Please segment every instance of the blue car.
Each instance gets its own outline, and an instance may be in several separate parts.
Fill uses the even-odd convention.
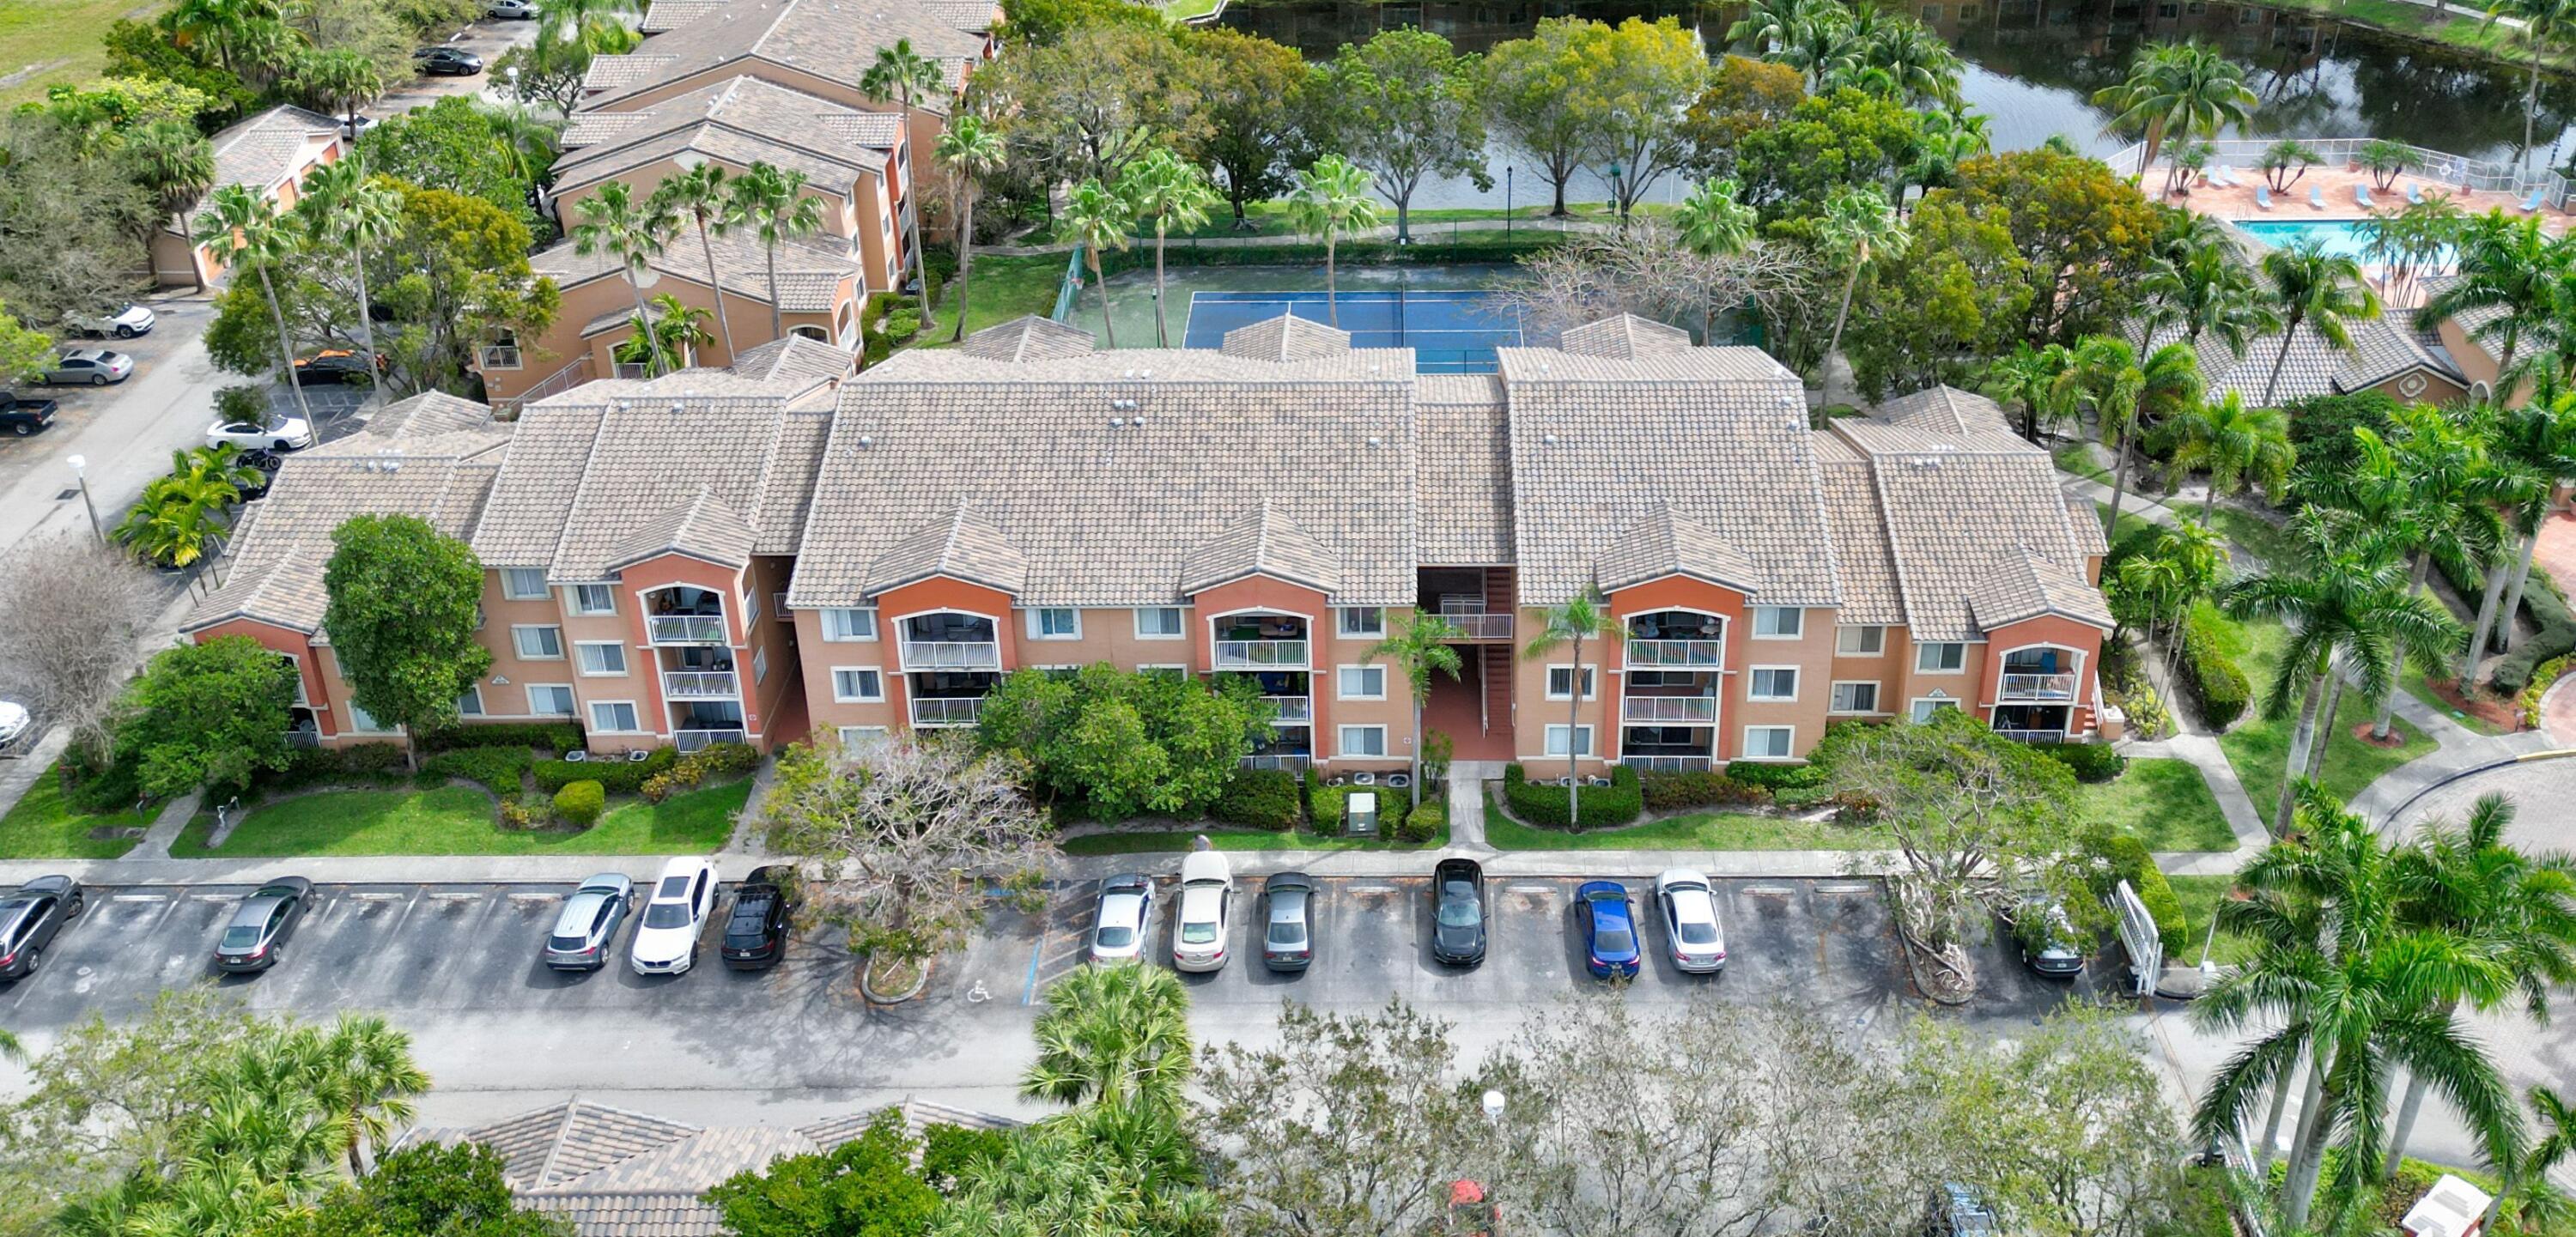
[[[1635,907],[1623,885],[1610,881],[1595,881],[1583,883],[1576,892],[1576,908],[1583,928],[1586,968],[1596,978],[1633,978],[1639,973],[1641,956]]]

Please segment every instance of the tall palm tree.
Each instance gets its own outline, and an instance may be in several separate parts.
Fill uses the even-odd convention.
[[[2141,314],[2142,340],[2151,340],[2159,329],[2181,328],[2183,341],[2197,349],[2204,334],[2224,345],[2232,357],[2242,359],[2251,341],[2280,328],[2280,322],[2251,269],[2237,259],[2226,241],[2214,244],[2195,244],[2178,256],[2157,256],[2141,279],[2140,290],[2148,304]]]
[[[194,235],[187,212],[211,190],[216,175],[212,144],[192,125],[183,121],[157,120],[139,127],[127,136],[126,149],[138,182],[184,240],[195,291],[205,292],[203,269],[197,261]]]
[[[723,236],[745,221],[744,207],[722,165],[708,161],[663,181],[651,195],[661,210],[691,220],[697,233],[728,363],[738,354],[725,304],[726,300],[712,251],[712,236]]]
[[[305,193],[290,213],[305,216],[310,238],[317,244],[343,244],[351,250],[358,302],[356,313],[366,354],[370,359],[379,356],[373,332],[372,303],[367,280],[367,254],[370,244],[392,240],[402,234],[404,194],[389,181],[369,179],[362,153],[316,168],[305,180]],[[370,402],[381,408],[384,398],[382,373],[371,372]]]
[[[1092,178],[1071,189],[1059,220],[1059,236],[1080,246],[1099,297],[1105,340],[1110,348],[1116,347],[1101,259],[1102,249],[1123,250],[1128,247],[1134,218],[1134,206],[1113,189]]]
[[[1455,681],[1461,677],[1462,659],[1452,643],[1466,639],[1466,633],[1441,616],[1416,608],[1402,626],[1362,654],[1364,662],[1384,660],[1407,677],[1412,707],[1411,801],[1418,807],[1422,798],[1421,753],[1424,737],[1422,721],[1434,673],[1443,673]]]
[[[311,424],[311,412],[300,385],[293,381],[293,342],[274,288],[271,270],[295,256],[301,245],[300,233],[286,226],[272,200],[244,184],[217,187],[207,200],[208,209],[198,217],[195,232],[216,237],[228,237],[232,266],[249,268],[258,274],[276,333],[280,359],[279,379],[287,383],[306,422]]]
[[[1522,652],[1526,660],[1543,661],[1560,648],[1568,649],[1574,670],[1568,703],[1567,782],[1569,822],[1579,827],[1578,768],[1581,702],[1585,694],[1581,687],[1584,674],[1583,652],[1586,641],[1611,639],[1619,630],[1620,623],[1598,592],[1589,589],[1546,611],[1543,627],[1527,644]]]
[[[1955,51],[1924,23],[1908,18],[1892,18],[1881,15],[1862,39],[1858,57],[1863,64],[1883,72],[1895,85],[1902,101],[1909,107],[1925,109],[1958,104],[1963,64]]]
[[[716,342],[705,328],[711,316],[708,310],[687,304],[671,293],[659,293],[647,301],[649,314],[639,314],[630,319],[631,335],[617,347],[618,360],[645,364],[657,356],[670,358],[673,371],[694,363],[694,352]]]
[[[2484,1231],[2493,1231],[2493,1223],[2509,1199],[2517,1203],[2524,1217],[2563,1224],[2568,1218],[2569,1203],[2549,1186],[2548,1176],[2558,1165],[2576,1155],[2576,1105],[2548,1087],[2534,1085],[2526,1097],[2537,1127],[2522,1159],[2502,1174],[2504,1189],[2489,1203]],[[2522,1231],[2548,1231],[2534,1223]]]
[[[279,24],[282,12],[276,0],[183,0],[171,13],[172,28],[182,43],[203,43],[214,48],[221,66],[229,72],[242,72],[250,67],[254,50],[266,41],[260,27]],[[238,52],[242,63],[235,63]]]
[[[2492,441],[2495,450],[2518,461],[2528,483],[2534,479],[2546,483],[2532,487],[2529,501],[2517,512],[2516,525],[2523,539],[2519,565],[2498,614],[2493,646],[2509,650],[2513,643],[2514,623],[2534,561],[2539,527],[2548,512],[2557,485],[2576,477],[2576,393],[2562,392],[2545,400],[2537,399],[2505,414]],[[2482,657],[2487,645],[2475,644]]]
[[[2237,391],[2229,390],[2218,401],[2197,403],[2178,412],[2166,423],[2165,432],[2173,442],[2171,463],[2177,474],[2204,469],[2209,473],[2202,523],[2209,523],[2217,494],[2252,487],[2277,495],[2287,481],[2296,459],[2287,433],[2287,417],[2277,409],[2248,408]]]
[[[1820,363],[1827,382],[1860,275],[1873,261],[1902,259],[1911,241],[1903,221],[1884,195],[1866,188],[1848,187],[1837,191],[1827,200],[1818,233],[1820,248],[1835,261],[1848,266],[1849,270],[1828,344]],[[1832,402],[1828,389],[1825,402]]]
[[[650,270],[652,260],[663,253],[669,237],[677,231],[677,219],[661,204],[648,199],[637,201],[627,183],[611,180],[578,203],[572,235],[578,255],[605,253],[617,259],[634,301],[637,318],[649,323],[651,319],[642,291],[642,276]],[[677,367],[664,365],[659,340],[648,330],[648,376]]]
[[[1003,166],[1008,152],[1000,133],[977,115],[962,114],[954,116],[936,143],[935,155],[952,176],[952,197],[959,215],[957,239],[957,317],[951,340],[961,339],[966,329],[973,240],[974,212],[981,182]]]
[[[1297,174],[1297,183],[1287,199],[1286,215],[1294,231],[1321,235],[1326,248],[1327,267],[1328,321],[1338,327],[1336,256],[1337,240],[1344,234],[1377,227],[1383,217],[1379,205],[1370,194],[1368,173],[1339,155],[1325,155]]]
[[[354,48],[305,53],[298,57],[291,73],[291,86],[299,102],[323,113],[343,118],[344,124],[353,123],[359,109],[386,93],[386,82],[374,58]]]
[[[344,1012],[322,1037],[321,1050],[327,1066],[318,1088],[323,1104],[338,1118],[346,1137],[345,1156],[353,1177],[367,1172],[367,1153],[381,1148],[392,1133],[410,1122],[416,1113],[411,1101],[429,1090],[430,1078],[414,1063],[409,1035],[393,1028],[380,1016]]]
[[[776,272],[777,251],[783,243],[821,231],[823,223],[820,200],[803,192],[806,178],[802,171],[788,170],[763,162],[754,162],[733,182],[744,217],[765,250],[766,288],[772,322],[772,340],[786,335],[780,310]]]
[[[1682,247],[1702,257],[1723,257],[1741,254],[1752,245],[1758,225],[1758,213],[1740,200],[1740,186],[1733,178],[1710,178],[1694,186],[1675,212],[1675,224]],[[1702,344],[1713,344],[1714,299],[1703,303]]]
[[[2262,258],[2260,268],[2269,298],[2281,324],[2282,345],[2269,374],[2261,403],[2272,406],[2282,367],[2302,324],[2310,326],[2332,347],[2349,353],[2354,350],[2350,325],[2378,318],[2382,302],[2369,288],[2353,258],[2324,252],[2316,241],[2308,241],[2269,251]]]
[[[1165,316],[1165,253],[1169,229],[1176,225],[1187,231],[1203,226],[1222,198],[1202,168],[1179,157],[1167,147],[1158,147],[1119,171],[1118,193],[1131,204],[1138,219],[1151,221],[1154,228],[1155,266],[1154,306],[1158,347],[1170,347]]]
[[[550,0],[539,8],[540,34],[558,38],[584,31],[595,24],[631,15],[641,15],[645,7],[641,0]]]
[[[2487,26],[2491,26],[2501,17],[2515,18],[2520,24],[2514,37],[2529,52],[2523,136],[2518,155],[2532,150],[2534,125],[2537,109],[2537,86],[2544,56],[2552,50],[2563,50],[2571,35],[2576,35],[2576,0],[2490,0],[2485,10]]]
[[[946,87],[946,72],[938,60],[917,53],[908,39],[898,38],[893,46],[879,48],[873,64],[861,75],[861,92],[880,102],[897,102],[904,120],[907,145],[914,130],[913,115],[917,98],[942,92]],[[925,332],[934,326],[921,244],[917,186],[905,184],[905,214],[902,242],[909,255],[920,297],[920,325]]]
[[[2561,280],[2576,268],[2576,242],[2548,235],[2537,215],[2510,220],[2499,210],[2462,221],[2455,250],[2456,278],[2429,298],[2413,319],[2420,330],[2477,310],[2497,311],[2468,333],[2472,339],[2499,352],[2499,369],[2513,369],[2521,343],[2553,313]]]
[[[2134,440],[2142,433],[2200,402],[2204,389],[2195,352],[2187,344],[2170,343],[2143,357],[2125,339],[2099,334],[2080,341],[2073,354],[2073,362],[2060,379],[2061,397],[2073,404],[2089,405],[2095,413],[2100,441],[2115,450],[2114,497],[2105,516],[2105,534],[2115,533],[2126,485]]]
[[[2246,85],[2244,70],[2215,49],[2196,42],[2152,45],[2139,51],[2124,82],[2095,93],[2094,103],[2113,112],[2105,131],[2143,131],[2145,147],[2139,166],[2140,179],[2155,160],[2165,141],[2212,137],[2230,124],[2243,125],[2258,104],[2258,96]]]
[[[1177,1112],[1193,1068],[1193,1040],[1187,1019],[1189,996],[1175,974],[1157,966],[1082,968],[1047,988],[1045,1009],[1033,1025],[1038,1055],[1021,1077],[1021,1097],[1071,1105],[1130,1106],[1158,1113]]]
[[[1957,168],[1968,160],[1992,151],[1987,116],[1957,107],[1948,110],[1932,110],[1921,113],[1921,128],[1914,161],[1906,171],[1904,181],[1895,186],[1896,195],[1901,196],[1907,182],[1927,189],[1955,185]]]
[[[1980,389],[1988,396],[2007,403],[2019,403],[2023,409],[2023,437],[2034,443],[2040,442],[2044,430],[2067,418],[2060,380],[2073,367],[2073,352],[2059,343],[2036,348],[2026,340],[2019,343],[2014,352],[1990,362]]]
[[[1826,9],[1840,7],[1831,0],[1751,0],[1746,15],[1731,26],[1725,37],[1731,46],[1744,48],[1762,56],[1788,43],[1797,25]]]

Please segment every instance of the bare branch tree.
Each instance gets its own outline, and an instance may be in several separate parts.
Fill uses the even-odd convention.
[[[1700,255],[1679,244],[1666,224],[1641,218],[1625,232],[1597,234],[1550,249],[1522,261],[1522,274],[1497,286],[1500,303],[1519,311],[1532,339],[1549,342],[1569,328],[1623,312],[1663,321],[1697,322],[1704,340],[1712,333],[1716,318],[1752,304],[1767,323],[1795,318],[1818,293],[1817,261],[1809,250],[1760,240],[1739,254]]]
[[[19,698],[43,722],[67,727],[75,744],[97,764],[108,756],[116,705],[140,659],[140,641],[161,603],[149,572],[86,536],[67,534],[24,543],[0,565],[0,694]]]

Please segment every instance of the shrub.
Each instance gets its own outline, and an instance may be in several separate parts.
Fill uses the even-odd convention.
[[[1218,821],[1272,831],[1286,831],[1294,828],[1299,818],[1299,786],[1295,775],[1281,769],[1246,769],[1238,771],[1210,809],[1210,815]]]
[[[679,758],[663,771],[645,776],[638,789],[645,801],[658,804],[673,794],[696,788],[708,779],[747,772],[759,765],[760,755],[756,749],[741,743],[717,743]]]
[[[138,771],[133,762],[110,762],[102,767],[92,767],[81,758],[78,747],[66,749],[57,767],[58,784],[65,803],[83,813],[100,814],[131,809],[143,798]]]
[[[261,789],[275,791],[295,790],[317,785],[342,784],[393,787],[411,780],[405,750],[392,744],[370,743],[333,748],[304,748],[293,751],[287,769],[260,777],[256,785]]]
[[[2524,590],[2523,605],[2539,630],[2494,664],[2490,681],[2500,694],[2519,695],[2534,679],[2534,669],[2540,664],[2576,652],[2576,615],[2571,615],[2567,601],[2543,573],[2535,572]]]
[[[1408,843],[1425,843],[1433,839],[1445,825],[1445,806],[1436,802],[1427,801],[1408,813],[1393,832],[1397,840]]]
[[[558,791],[576,781],[596,781],[611,793],[637,794],[647,779],[672,768],[678,760],[677,752],[669,747],[654,748],[645,761],[631,761],[617,755],[578,762],[554,760],[538,762],[534,767],[535,780],[540,788],[549,792]]]
[[[586,741],[583,730],[577,723],[488,723],[466,722],[452,729],[420,736],[416,743],[423,752],[438,752],[460,748],[514,746],[558,753],[582,749]]]
[[[556,815],[575,826],[586,828],[594,823],[605,809],[606,792],[600,781],[584,780],[570,783],[554,794],[553,808]]]
[[[2245,713],[2251,700],[2251,686],[2241,668],[2226,652],[2223,636],[2225,619],[2212,607],[2196,605],[2184,621],[2179,671],[2183,686],[2191,694],[2206,726],[2222,731]]]
[[[2030,745],[2034,750],[2066,764],[2080,782],[2097,783],[2109,782],[2120,776],[2125,770],[2126,758],[2108,744],[2096,743],[2066,742],[2062,743],[2035,743]]]
[[[1608,786],[1584,785],[1577,791],[1582,829],[1615,828],[1632,822],[1643,812],[1643,796],[1637,772],[1625,766],[1613,766]],[[1529,782],[1521,765],[1517,762],[1506,766],[1504,781],[1505,800],[1513,813],[1526,823],[1540,827],[1567,829],[1576,827],[1569,817],[1564,786]]]
[[[2154,921],[2168,957],[2181,957],[2190,947],[2191,933],[2179,900],[2164,874],[2156,867],[2144,841],[2124,834],[2108,836],[2099,843],[2098,852],[2107,869],[2099,893],[2107,899],[2117,881],[2127,879]]]
[[[2521,692],[2518,704],[2523,724],[2530,728],[2539,728],[2541,702],[2550,687],[2576,663],[2576,656],[2561,655],[2539,666]]]
[[[1767,804],[1773,797],[1766,787],[1746,784],[1714,771],[1691,770],[1678,772],[1647,772],[1640,777],[1642,801],[1645,808],[1660,811],[1719,806],[1751,806]]]
[[[1379,809],[1379,836],[1383,838],[1401,837],[1400,830],[1410,809],[1410,790],[1379,785],[1367,786],[1320,784],[1309,773],[1308,808],[1315,832],[1326,835],[1339,835],[1342,831],[1347,797],[1355,791],[1371,791],[1377,793]]]
[[[437,753],[423,762],[423,772],[439,779],[454,778],[476,782],[497,795],[507,798],[520,792],[523,775],[535,759],[524,745],[457,748]]]
[[[1774,791],[1815,789],[1824,786],[1828,776],[1827,768],[1818,762],[1793,763],[1753,762],[1740,760],[1729,763],[1723,776],[1733,781],[1748,786],[1768,788]]]
[[[551,820],[552,804],[544,795],[508,795],[499,802],[499,827],[509,830],[526,831],[544,828]]]

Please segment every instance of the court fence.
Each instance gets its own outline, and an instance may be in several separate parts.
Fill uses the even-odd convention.
[[[1069,320],[1083,282],[1084,260],[1084,248],[1077,242],[1068,254],[1068,263],[1060,282],[1059,294],[1051,315],[1053,321],[1064,322]]]

